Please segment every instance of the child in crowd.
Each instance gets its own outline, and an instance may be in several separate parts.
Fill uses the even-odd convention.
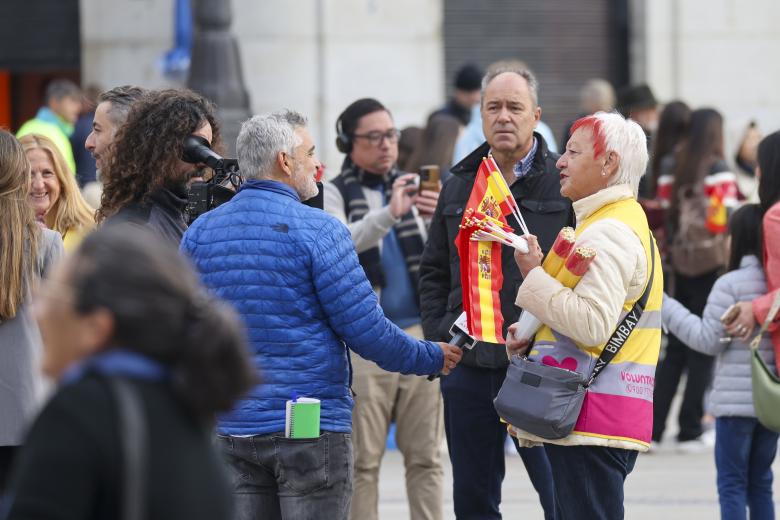
[[[717,473],[717,482],[722,519],[746,519],[746,508],[750,509],[750,518],[774,518],[771,467],[777,451],[778,434],[767,429],[756,420],[752,399],[750,349],[747,341],[728,338],[720,318],[731,305],[741,301],[750,301],[766,292],[766,282],[762,266],[761,227],[762,212],[757,204],[750,204],[742,207],[734,213],[729,224],[731,251],[727,273],[717,279],[710,293],[701,319],[672,298],[665,295],[662,310],[663,322],[669,331],[694,350],[717,357],[710,401],[711,412],[716,418],[715,458]],[[774,351],[769,337],[764,337],[758,351],[774,372]]]

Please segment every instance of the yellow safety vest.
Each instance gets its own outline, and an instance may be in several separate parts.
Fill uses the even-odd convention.
[[[620,351],[589,388],[573,434],[636,442],[643,445],[649,445],[652,433],[654,380],[661,339],[661,307],[663,299],[663,279],[660,256],[655,246],[655,269],[652,286],[644,312]],[[539,362],[574,370],[589,376],[606,343],[593,347],[584,346],[546,326],[538,331],[529,357]],[[592,224],[603,219],[615,219],[627,225],[641,241],[648,260],[648,278],[651,270],[650,256],[651,252],[649,228],[645,214],[635,199],[625,199],[604,205],[581,222],[575,231],[577,237]],[[637,298],[624,302],[617,325],[634,305]],[[597,254],[599,245],[594,245]]]

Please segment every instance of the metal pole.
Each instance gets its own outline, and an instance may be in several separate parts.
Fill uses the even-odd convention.
[[[216,104],[222,130],[222,138],[231,156],[235,154],[235,142],[242,122],[250,116],[248,93],[244,85],[238,45],[230,30],[232,15],[230,0],[193,0],[193,17],[195,29],[193,40],[191,63],[187,83],[188,87],[210,99]]]
[[[317,68],[317,93],[316,106],[318,122],[318,132],[319,144],[318,149],[323,150],[322,155],[327,150],[326,141],[328,134],[328,125],[326,119],[326,71],[325,30],[324,9],[323,0],[316,0],[316,10],[315,14],[316,24],[316,46]],[[319,158],[324,158],[321,154]]]

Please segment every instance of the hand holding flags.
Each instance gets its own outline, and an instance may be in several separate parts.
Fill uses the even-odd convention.
[[[513,233],[513,229],[496,219],[487,216],[479,212],[475,212],[468,208],[464,214],[462,229],[473,229],[471,236],[471,241],[494,241],[514,248],[526,254],[529,250],[527,242],[524,238]]]

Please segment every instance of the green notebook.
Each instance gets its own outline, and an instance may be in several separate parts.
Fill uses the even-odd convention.
[[[289,438],[316,438],[320,436],[320,400],[312,398],[301,397],[294,400],[287,400],[286,407],[285,436]]]

